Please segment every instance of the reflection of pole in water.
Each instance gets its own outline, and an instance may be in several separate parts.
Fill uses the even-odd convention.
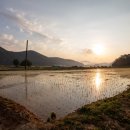
[[[25,71],[25,96],[27,101],[28,95],[28,87],[27,89],[28,85],[27,87],[28,83],[27,74]]]

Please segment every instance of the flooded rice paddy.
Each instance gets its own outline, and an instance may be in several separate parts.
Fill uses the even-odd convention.
[[[8,71],[1,71],[0,74],[0,96],[2,96],[13,100],[23,105],[43,119],[46,120],[49,116],[51,112],[55,112],[58,118],[63,117],[69,113],[70,113],[86,104],[108,97],[111,97],[127,89],[129,83],[130,85],[130,69],[95,69],[91,70],[81,70],[75,71],[77,70],[55,71],[15,71],[16,72]]]

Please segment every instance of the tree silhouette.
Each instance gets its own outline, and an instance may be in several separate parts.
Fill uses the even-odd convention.
[[[26,66],[31,67],[32,63],[31,61],[27,60],[28,61],[24,60],[23,60],[20,65],[23,66],[28,65]]]
[[[19,63],[19,60],[18,59],[14,59],[13,62],[14,66],[17,67],[18,67]]]

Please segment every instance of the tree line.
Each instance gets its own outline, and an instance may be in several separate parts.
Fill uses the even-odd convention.
[[[29,68],[30,67],[32,66],[32,62],[28,60],[23,60],[21,63],[18,59],[14,59],[13,61],[13,65],[16,67],[21,66],[25,66],[26,64]]]

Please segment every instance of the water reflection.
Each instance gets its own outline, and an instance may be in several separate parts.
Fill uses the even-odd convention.
[[[97,72],[95,77],[95,81],[96,89],[99,90],[101,86],[102,80],[101,73],[99,72]]]
[[[25,73],[25,81],[24,79],[25,85],[25,97],[27,101],[28,98],[28,78],[26,70]]]
[[[67,114],[72,112],[82,106],[100,99],[113,96],[123,91],[127,88],[127,84],[130,84],[130,80],[128,79],[123,78],[112,70],[111,69],[103,70],[97,70],[93,69],[95,70],[79,71],[31,71],[23,72],[25,71],[19,72],[0,72],[0,76],[3,77],[0,81],[0,96],[6,97],[15,101],[23,105],[36,114],[41,118],[46,120],[50,114],[51,112],[55,112],[58,118],[61,117],[65,116]]]

